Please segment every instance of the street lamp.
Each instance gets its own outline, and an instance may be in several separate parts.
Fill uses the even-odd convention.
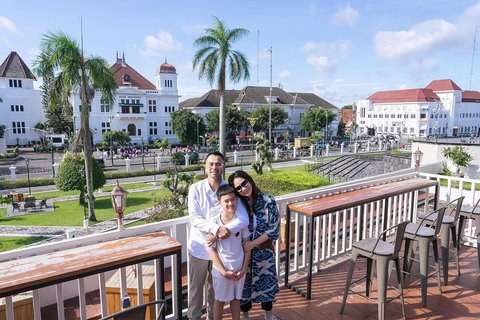
[[[109,117],[110,129],[110,150],[111,164],[112,168],[114,166],[113,149],[113,136],[112,123],[113,117]]]
[[[415,165],[415,170],[418,177],[419,174],[419,168],[422,158],[423,154],[418,147],[417,151],[416,151],[413,153]]]
[[[201,120],[200,116],[196,121],[196,123],[197,127],[196,125],[197,140],[196,138],[197,142],[197,146],[201,146],[199,144],[199,137],[200,139],[199,132],[199,123]]]
[[[111,195],[112,206],[117,216],[117,227],[119,231],[123,230],[124,229],[123,222],[123,214],[126,207],[127,196],[128,192],[119,186],[119,183],[117,179],[117,184],[115,188],[112,190]]]
[[[29,168],[29,159],[25,159],[25,162],[27,170],[28,187],[29,191],[29,195],[31,195],[31,185],[30,181]]]
[[[247,118],[252,128],[251,136],[252,148],[252,155],[254,152],[254,138],[253,140],[254,132],[254,127],[257,121],[258,121],[258,117],[254,117],[252,116]]]
[[[143,136],[141,142],[141,146],[142,162],[142,166],[143,170],[145,170],[144,157],[144,145]]]

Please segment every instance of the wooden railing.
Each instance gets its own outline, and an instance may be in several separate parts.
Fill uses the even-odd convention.
[[[384,224],[379,221],[386,221],[387,227],[411,217],[415,220],[417,213],[417,204],[421,196],[416,191],[405,194],[398,194],[386,200],[380,200],[321,216],[316,224],[314,238],[317,245],[314,249],[314,266],[318,268],[323,263],[349,252],[353,242],[363,238],[377,235],[383,230]],[[188,217],[181,218],[129,228],[122,231],[115,231],[41,245],[7,252],[0,254],[0,262],[15,260],[19,263],[27,257],[80,247],[112,240],[150,233],[162,230],[182,244],[182,261],[186,262],[186,246],[188,235]],[[34,309],[36,313],[35,319],[39,319],[40,306],[56,303],[61,307],[64,300],[72,296],[80,296],[80,311],[81,319],[86,319],[85,293],[92,289],[104,288],[110,274],[98,273],[88,280],[71,282],[67,279],[52,288],[34,289],[32,293]],[[415,177],[413,170],[404,170],[399,172],[356,181],[352,183],[344,183],[324,188],[320,188],[276,197],[277,204],[283,218],[287,205],[293,203],[365,188]],[[302,231],[307,220],[293,214],[293,237],[290,274],[296,274],[306,271],[306,233]],[[449,178],[446,187],[441,187],[440,200],[448,200],[459,192],[465,194],[469,192],[467,199],[473,200],[478,198],[480,194],[476,189],[480,181],[457,178]],[[284,273],[284,246],[277,240],[276,249],[277,269],[280,282]],[[9,314],[13,314],[13,296],[6,296],[6,307]],[[441,179],[446,177],[424,173],[419,176],[430,179]],[[179,319],[179,314],[174,311],[169,311],[165,319]],[[58,297],[49,303],[44,303],[49,294],[48,290]],[[166,258],[165,269],[175,264],[174,258]],[[102,316],[106,313],[106,301],[101,299]],[[155,281],[159,283],[164,282],[159,273],[155,271]],[[179,289],[173,284],[171,297],[176,297]],[[466,234],[473,234],[472,225],[467,223]],[[173,306],[186,303],[173,298]],[[32,284],[31,288],[24,289],[27,293],[36,287]],[[456,180],[462,188],[454,189]],[[470,182],[472,186],[465,190],[466,182]],[[72,294],[68,292],[72,286],[76,287]],[[120,276],[125,280],[125,272],[120,272]],[[145,263],[153,265],[153,260]],[[357,215],[361,211],[366,214]],[[59,316],[64,313],[59,310]],[[89,286],[94,288],[84,288]]]

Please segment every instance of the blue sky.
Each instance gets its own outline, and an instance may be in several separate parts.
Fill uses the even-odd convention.
[[[142,1],[44,1],[0,0],[0,60],[4,60],[10,51],[17,51],[29,66],[38,54],[42,36],[49,31],[62,31],[76,39],[80,40],[80,17],[83,17],[84,43],[85,53],[103,56],[113,65],[117,51],[125,52],[126,62],[153,82],[156,68],[166,59],[177,68],[180,101],[201,95],[212,87],[204,80],[199,80],[197,72],[192,70],[191,63],[195,50],[192,44],[197,37],[203,34],[205,28],[213,25],[212,15],[224,20],[229,28],[240,27],[250,30],[250,35],[233,46],[245,53],[251,65],[250,81],[227,85],[227,89],[240,89],[246,85],[270,86],[270,58],[267,48],[273,47],[273,86],[282,85],[285,90],[293,92],[313,92],[339,107],[358,99],[362,99],[379,90],[425,87],[431,80],[450,78],[463,89],[469,89],[472,78],[471,90],[480,90],[480,56],[477,51],[474,60],[473,77],[470,77],[475,27],[480,22],[480,2],[469,0],[446,1],[436,0],[304,1],[268,0],[216,1],[212,0]]]

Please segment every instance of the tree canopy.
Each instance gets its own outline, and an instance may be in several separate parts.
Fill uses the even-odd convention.
[[[468,153],[464,147],[460,146],[457,146],[453,147],[445,147],[442,149],[442,153],[444,157],[452,161],[456,167],[457,173],[460,173],[460,167],[468,167],[473,159],[473,157]]]
[[[251,113],[251,118],[256,119],[254,127],[254,132],[264,131],[262,132],[269,133],[269,111],[270,105],[265,105],[255,108]],[[278,106],[272,105],[272,130],[278,126],[284,124],[288,118],[288,113],[284,111],[282,107]]]
[[[76,153],[71,153],[67,152],[59,168],[58,173],[55,178],[55,184],[58,189],[62,191],[78,190],[81,196],[80,199],[82,199],[86,189],[84,157],[82,154]],[[93,187],[96,189],[101,188],[106,183],[106,179],[102,169],[95,159],[92,158],[93,178]]]
[[[102,136],[103,144],[107,146],[111,145],[110,144],[110,140],[113,144],[114,145],[118,145],[122,146],[126,145],[131,142],[131,139],[128,133],[124,131],[116,130],[112,130],[114,131],[109,131],[103,132]]]
[[[232,48],[234,43],[248,35],[249,31],[242,28],[237,28],[229,29],[223,21],[214,16],[215,27],[211,28],[205,28],[205,34],[194,40],[194,46],[199,50],[194,54],[193,65],[194,69],[198,68],[199,78],[206,78],[210,85],[217,81],[217,87],[220,92],[219,119],[219,133],[220,143],[219,148],[221,152],[225,151],[226,130],[225,129],[225,108],[224,104],[225,96],[226,79],[227,75],[232,83],[237,83],[242,80],[248,80],[250,76],[249,71],[250,66],[245,55],[239,51]]]
[[[228,105],[225,109],[225,117],[226,127],[227,139],[230,143],[234,143],[236,134],[243,130],[248,129],[249,125],[248,119],[249,113],[243,109],[238,109]],[[209,131],[213,133],[214,132],[218,132],[219,128],[219,109],[214,109],[207,113],[205,117]]]
[[[205,134],[205,125],[202,118],[198,115],[189,110],[183,109],[171,113],[172,127],[176,135],[182,143],[186,143],[193,144],[197,142],[198,136]],[[197,123],[198,125],[198,132],[197,129]]]
[[[326,109],[314,107],[309,109],[303,116],[300,122],[302,129],[303,129],[311,133],[322,130],[324,128],[329,124],[335,119],[335,114],[331,111]]]

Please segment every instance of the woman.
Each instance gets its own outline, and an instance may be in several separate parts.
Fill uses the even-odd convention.
[[[248,319],[248,312],[252,307],[252,302],[257,303],[261,303],[262,308],[266,313],[265,320],[274,320],[278,319],[272,313],[273,302],[279,289],[275,265],[274,249],[273,242],[278,239],[279,233],[279,213],[273,196],[260,191],[251,177],[244,171],[238,170],[231,175],[228,180],[230,185],[232,185],[239,194],[251,217],[249,227],[251,241],[246,243],[244,246],[245,251],[251,251],[251,264],[246,276],[241,305],[244,320]]]

